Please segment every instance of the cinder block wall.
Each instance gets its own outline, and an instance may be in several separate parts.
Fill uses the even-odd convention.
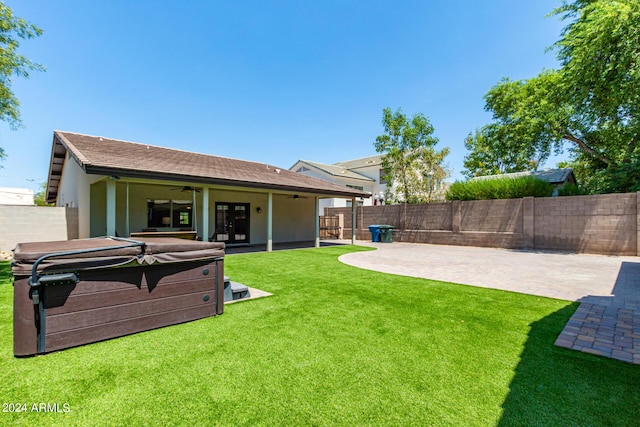
[[[638,240],[640,213],[638,193],[587,196],[559,197],[436,203],[422,205],[402,205],[357,207],[356,231],[357,239],[370,240],[368,226],[374,224],[388,224],[395,227],[393,236],[395,241],[507,248],[539,249],[615,255],[639,255]],[[351,233],[351,208],[327,208],[327,215],[343,214],[345,219],[345,237]]]
[[[608,254],[638,255],[637,250],[638,233],[637,224],[638,220],[637,209],[637,192],[626,194],[615,194],[535,199],[534,218],[535,240],[535,247],[541,249],[558,249],[578,252]]]
[[[78,212],[77,208],[53,207],[17,206],[0,205],[0,250],[8,252],[14,249],[17,243],[41,241],[67,240],[78,237]]]
[[[461,216],[460,231],[484,232],[499,233],[522,233],[522,199],[511,199],[509,200],[487,200],[464,202],[460,203],[460,210]]]

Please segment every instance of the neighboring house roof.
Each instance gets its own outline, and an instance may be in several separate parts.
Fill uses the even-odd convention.
[[[362,168],[369,167],[377,165],[382,167],[381,162],[382,155],[373,155],[375,156],[370,156],[362,158],[334,163],[334,165],[342,167],[350,170]]]
[[[538,171],[527,171],[495,175],[481,176],[472,178],[471,180],[481,180],[499,178],[516,178],[526,176],[533,176],[539,179],[547,181],[553,184],[561,184],[567,182],[575,182],[575,177],[571,168],[563,168],[561,169],[549,169]]]
[[[370,156],[362,158],[351,160],[339,162],[333,164],[337,166],[343,167],[352,171],[363,168],[376,167],[382,169],[382,158],[384,157],[383,153],[378,155]],[[441,168],[437,164],[436,167]]]
[[[240,160],[107,138],[62,131],[54,131],[47,194],[47,200],[55,200],[67,151],[87,174],[108,175],[125,177],[182,181],[213,185],[228,185],[286,191],[296,191],[347,197],[369,197],[368,193],[298,174],[285,169],[262,163]]]
[[[304,160],[299,160],[294,167],[299,164],[305,164],[315,168],[335,177],[342,177],[354,179],[358,180],[369,181],[373,182],[374,180],[370,178],[341,166],[337,166],[336,164],[332,165],[315,162]]]
[[[34,191],[30,189],[20,188],[0,188],[0,205],[34,205]]]

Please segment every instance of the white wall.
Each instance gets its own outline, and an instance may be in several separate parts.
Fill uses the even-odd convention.
[[[318,170],[306,164],[298,163],[292,168],[295,172],[301,165],[309,169],[303,172],[296,172],[307,176],[344,186],[349,185],[362,187],[364,191],[374,194],[377,192],[384,191],[384,186],[380,189],[381,185],[377,183],[380,174],[374,173],[372,168],[364,168],[361,170],[368,172],[362,174],[377,181],[375,183],[346,177],[337,177]],[[320,215],[323,215],[324,209],[328,207],[346,207],[348,199],[334,198],[332,199],[321,199],[320,204]],[[363,198],[363,205],[368,206],[373,205],[373,198]],[[361,173],[360,168],[357,172]]]
[[[106,225],[106,183],[102,181],[90,185],[90,207],[89,211],[90,219],[90,235],[85,237],[93,237],[104,236],[107,234]],[[82,215],[83,210],[80,214]]]
[[[87,175],[73,158],[67,155],[62,172],[60,184],[58,191],[57,206],[60,207],[78,208],[78,233],[80,238],[88,238],[91,234],[91,225],[90,221],[91,213],[90,185],[104,178],[103,176],[93,175]]]
[[[307,176],[331,182],[333,181],[332,176],[324,172],[311,168],[307,165],[301,165],[308,169],[310,169],[303,172],[297,172],[306,176]]]
[[[313,197],[296,199],[283,195],[274,195],[273,200],[273,243],[283,242],[310,241],[315,239],[315,200]]]
[[[69,208],[26,206],[0,206],[0,250],[7,252],[13,250],[17,243],[67,240],[78,237],[78,210]]]
[[[371,192],[373,195],[385,192],[387,187],[386,184],[380,184],[380,173],[381,165],[377,164],[369,167],[365,167],[356,169],[354,171],[370,178],[376,181],[369,186],[365,191]],[[373,205],[373,197],[365,201],[364,205],[367,206]]]

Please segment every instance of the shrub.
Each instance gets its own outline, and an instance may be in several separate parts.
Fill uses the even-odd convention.
[[[558,190],[558,196],[567,196],[586,195],[587,193],[588,192],[581,187],[575,184],[568,183]]]
[[[550,183],[531,176],[526,176],[515,178],[497,178],[473,180],[465,182],[456,182],[451,185],[446,195],[446,200],[457,200],[466,201],[473,200],[504,199],[528,197],[550,197],[553,193],[553,187]]]

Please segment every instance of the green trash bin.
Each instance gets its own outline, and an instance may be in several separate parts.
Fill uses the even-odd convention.
[[[380,235],[381,242],[386,243],[393,243],[392,234],[394,227],[389,225],[379,225]]]

